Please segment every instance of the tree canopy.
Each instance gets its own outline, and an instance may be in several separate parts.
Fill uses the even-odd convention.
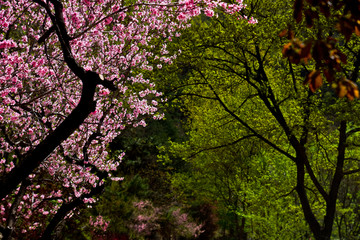
[[[172,38],[180,35],[180,31],[190,26],[189,20],[203,12],[212,17],[215,8],[223,9],[224,14],[236,14],[245,7],[240,3],[230,4],[218,1],[156,1],[73,0],[65,1],[56,0],[10,1],[0,1],[0,131],[1,145],[0,153],[1,163],[0,184],[1,214],[0,225],[4,239],[15,237],[49,239],[54,230],[63,219],[70,217],[72,210],[80,205],[95,202],[93,196],[101,192],[105,181],[121,179],[112,174],[118,167],[124,154],[119,154],[115,159],[108,156],[108,144],[127,127],[145,126],[145,115],[158,119],[162,117],[157,108],[161,93],[156,90],[154,84],[139,74],[135,74],[135,69],[152,70],[151,59],[159,59],[160,63],[170,63],[177,57],[167,50],[167,44]]]
[[[172,79],[173,94],[180,98],[188,115],[188,140],[180,143],[173,142],[163,160],[170,162],[173,156],[180,156],[194,168],[194,172],[175,175],[173,181],[181,195],[187,199],[200,198],[209,198],[219,203],[228,213],[232,213],[234,237],[246,238],[299,239],[313,237],[317,239],[331,239],[335,237],[346,239],[356,238],[358,213],[355,206],[358,201],[357,179],[359,170],[357,141],[359,132],[359,110],[358,101],[348,101],[357,97],[358,51],[358,39],[355,35],[345,36],[334,32],[333,18],[320,16],[313,28],[307,28],[306,24],[295,24],[292,16],[294,3],[279,1],[248,1],[248,15],[258,19],[257,25],[245,25],[231,16],[220,16],[216,19],[198,18],[195,25],[179,42],[182,53],[169,72],[164,78]],[[294,44],[293,35],[300,39],[316,39],[319,34],[335,39],[323,53],[333,57],[340,68],[339,75],[343,74],[354,88],[345,89],[348,94],[340,93],[332,81],[317,84],[317,78],[312,69],[319,67],[317,59],[308,58],[289,46],[285,39],[281,37],[291,24],[291,38]],[[341,60],[340,52],[348,57],[346,62]],[[298,62],[292,54],[301,54]],[[337,98],[347,96],[349,100]],[[305,86],[310,80],[315,82]],[[343,83],[336,81],[337,87]],[[289,225],[293,235],[289,234]],[[292,53],[285,52],[291,48]],[[266,221],[271,227],[267,229]]]

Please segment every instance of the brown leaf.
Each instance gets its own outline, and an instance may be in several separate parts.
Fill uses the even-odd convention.
[[[336,88],[338,96],[341,98],[346,96],[349,100],[354,100],[355,98],[359,98],[359,90],[357,84],[356,84],[350,80],[344,78],[340,80]]]
[[[347,91],[347,89],[345,85],[344,86],[341,82],[337,85],[337,89],[336,89],[338,97],[343,98],[345,95],[346,97]]]
[[[355,98],[359,98],[359,93],[358,86],[353,82],[350,80],[346,79],[343,81],[346,81],[347,85],[347,89],[348,91],[346,96],[349,100],[353,100]]]
[[[339,21],[339,22],[336,27],[337,27],[339,31],[343,34],[347,42],[348,41],[349,41],[353,32],[354,32],[355,28],[355,27],[351,21],[345,17],[342,17]]]
[[[294,13],[294,19],[295,19],[297,23],[301,22],[302,18],[303,2],[303,0],[295,0],[294,5],[294,10],[293,15]]]
[[[313,57],[315,60],[315,61],[319,63],[324,60],[328,58],[329,56],[327,44],[322,40],[316,40],[314,46],[312,53]]]
[[[334,78],[334,71],[331,69],[325,69],[323,72],[328,82],[333,82]]]
[[[284,57],[288,57],[289,54],[288,53],[292,45],[292,43],[290,42],[286,44],[285,44],[283,48],[282,53]]]
[[[358,89],[354,89],[354,96],[355,98],[359,98],[360,94],[359,96],[359,89],[357,88]]]
[[[307,0],[307,1],[312,7],[314,4],[314,0]],[[316,0],[315,2],[317,2]]]
[[[314,92],[319,88],[322,86],[323,82],[320,70],[314,70],[308,74],[305,79],[304,84],[309,84],[309,87],[312,92]]]
[[[279,37],[283,37],[288,34],[288,30],[286,29],[282,30],[279,34]]]
[[[338,54],[342,63],[347,64],[347,56],[339,51]]]
[[[301,58],[303,59],[306,64],[307,62],[307,61],[311,59],[311,53],[312,41],[310,41],[302,48],[301,52],[300,57]]]
[[[359,26],[355,26],[355,34],[358,36],[360,36],[360,33]]]

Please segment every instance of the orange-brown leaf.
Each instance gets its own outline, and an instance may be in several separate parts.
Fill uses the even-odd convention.
[[[314,92],[319,88],[322,86],[323,82],[321,74],[319,72],[319,74],[313,77],[312,80],[309,85],[311,91]]]
[[[283,48],[282,53],[284,57],[288,57],[288,52],[290,49],[292,45],[292,43],[290,42],[286,44],[285,44]]]
[[[359,89],[357,88],[358,89],[354,89],[354,96],[355,98],[359,98],[360,97],[359,93]]]
[[[288,30],[286,29],[282,30],[279,34],[279,37],[283,37],[288,34]]]
[[[322,73],[318,70],[314,70],[308,74],[305,79],[304,84],[309,84],[309,87],[312,92],[314,92],[319,88],[322,86],[323,82],[321,74]]]
[[[348,91],[346,96],[349,100],[353,100],[355,98],[359,98],[359,93],[358,86],[353,82],[351,80],[345,79],[344,82],[346,83],[347,89]]]
[[[339,97],[341,98],[346,96],[349,100],[352,100],[356,98],[359,98],[359,90],[357,84],[356,84],[350,80],[344,78],[342,79],[341,79],[337,85],[336,90]]]
[[[360,36],[360,33],[359,26],[355,26],[355,34],[358,36]]]
[[[346,97],[347,91],[347,89],[345,85],[344,86],[341,82],[337,85],[337,89],[336,89],[338,97],[343,98],[345,95]]]

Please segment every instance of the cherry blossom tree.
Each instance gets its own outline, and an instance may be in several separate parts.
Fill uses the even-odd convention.
[[[163,116],[157,112],[157,105],[162,93],[157,92],[154,85],[140,74],[136,74],[136,70],[152,70],[153,65],[161,68],[162,64],[171,64],[177,53],[169,53],[166,43],[174,37],[180,36],[181,30],[190,26],[189,20],[203,12],[210,17],[216,15],[214,10],[219,9],[228,14],[238,14],[241,19],[240,11],[245,7],[240,0],[234,4],[208,0],[148,0],[144,1],[122,0],[0,0],[0,200],[0,231],[5,239],[12,237],[29,238],[33,237],[49,239],[61,221],[71,216],[73,210],[81,205],[94,203],[94,196],[102,191],[105,181],[120,180],[112,175],[119,165],[124,154],[120,155],[118,159],[111,159],[107,152],[107,145],[126,127],[146,126],[145,117],[150,116],[157,120]]]

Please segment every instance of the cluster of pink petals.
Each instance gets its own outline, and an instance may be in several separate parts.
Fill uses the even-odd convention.
[[[10,40],[2,40],[4,41],[0,41],[0,49],[9,48],[11,48],[16,47],[16,43],[14,41]]]
[[[97,219],[94,219],[90,216],[89,224],[95,228],[95,229],[98,228],[102,230],[102,231],[106,231],[107,228],[110,222],[106,220],[100,215],[95,218]]]
[[[192,221],[188,216],[188,214],[182,212],[180,208],[176,208],[170,205],[163,207],[154,207],[151,201],[146,200],[144,201],[139,201],[133,203],[136,209],[134,213],[134,223],[130,227],[143,236],[149,235],[155,231],[161,231],[160,229],[166,224],[171,225],[173,231],[177,231],[177,234],[181,236],[192,236],[196,237],[203,232],[201,229],[203,226],[203,224],[198,224]],[[170,219],[169,216],[173,216]]]
[[[117,169],[123,157],[122,153],[117,160],[110,158],[106,146],[127,127],[146,126],[145,118],[149,116],[159,120],[163,115],[157,112],[157,107],[161,93],[157,92],[154,85],[140,74],[134,74],[136,69],[151,70],[154,66],[148,62],[158,62],[154,65],[161,69],[162,64],[170,64],[177,56],[168,52],[166,42],[180,35],[181,30],[190,26],[187,21],[203,12],[209,17],[214,16],[214,9],[219,8],[232,15],[245,7],[240,1],[236,4],[228,4],[220,1],[204,0],[155,0],[139,1],[130,6],[122,6],[122,0],[69,0],[63,1],[65,26],[71,39],[70,43],[74,59],[87,71],[94,71],[115,84],[118,90],[113,92],[102,86],[98,87],[95,99],[97,103],[95,112],[91,113],[82,125],[51,154],[29,178],[32,184],[28,185],[16,212],[28,221],[21,222],[22,233],[30,232],[42,227],[55,214],[62,204],[89,193],[91,189],[104,183],[91,169],[108,172],[109,179],[121,180],[110,173]],[[25,154],[33,149],[69,115],[79,102],[82,88],[81,81],[73,74],[64,61],[58,37],[53,32],[41,43],[37,43],[53,25],[44,9],[36,1],[18,0],[0,0],[0,175],[4,175],[13,169],[16,162]],[[0,224],[6,224],[7,215],[19,189],[0,202]],[[166,39],[158,52],[152,42],[155,38]],[[93,203],[95,199],[85,197],[84,202]]]

